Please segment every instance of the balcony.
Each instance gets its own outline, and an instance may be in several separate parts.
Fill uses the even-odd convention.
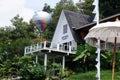
[[[43,41],[45,42],[40,42],[36,44],[34,44],[30,46],[26,46],[24,51],[24,55],[29,54],[33,54],[34,52],[43,51],[47,51],[52,52],[50,51],[56,52],[65,53],[69,55],[70,54],[75,54],[75,50],[73,50],[71,46],[60,46],[59,44],[49,43],[51,42]],[[67,49],[65,48],[67,47]]]

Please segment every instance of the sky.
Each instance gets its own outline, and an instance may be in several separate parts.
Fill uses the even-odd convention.
[[[39,11],[41,11],[44,6],[45,2],[46,3],[52,7],[50,8],[54,8],[56,4],[57,3],[61,0],[0,0],[0,27],[8,26],[12,25],[11,24],[10,20],[18,14],[21,15],[19,16],[24,18],[24,21],[29,22],[29,21],[32,17],[34,14],[34,12]],[[79,0],[72,0],[76,2]]]

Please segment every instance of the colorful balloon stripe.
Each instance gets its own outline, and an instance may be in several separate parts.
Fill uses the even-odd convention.
[[[36,12],[32,19],[32,21],[34,25],[41,33],[44,32],[45,28],[46,27],[49,22],[50,24],[51,18],[51,14],[48,13],[43,11],[39,11],[41,12]]]

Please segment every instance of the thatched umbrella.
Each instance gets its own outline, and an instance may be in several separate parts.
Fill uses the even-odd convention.
[[[112,80],[114,80],[114,70],[115,66],[116,54],[116,43],[120,43],[120,21],[116,20],[118,21],[113,22],[109,22],[101,23],[95,26],[89,30],[89,32],[85,38],[86,42],[92,45],[94,45],[93,42],[90,41],[94,41],[95,37],[96,39],[100,39],[100,40],[114,43],[114,52],[112,64]]]

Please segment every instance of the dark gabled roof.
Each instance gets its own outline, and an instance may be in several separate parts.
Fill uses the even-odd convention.
[[[80,34],[79,36],[75,30],[78,28],[80,28],[85,25],[90,24],[93,20],[93,18],[91,16],[83,14],[80,14],[80,13],[67,10],[63,10],[64,13],[70,27],[70,29],[75,40],[75,41],[79,43],[80,41],[81,43],[80,38]]]
[[[89,16],[90,15],[80,14],[80,13],[67,10],[63,10],[67,20],[70,27],[76,29],[76,28],[80,28],[80,27],[90,23],[93,21],[93,17]]]

